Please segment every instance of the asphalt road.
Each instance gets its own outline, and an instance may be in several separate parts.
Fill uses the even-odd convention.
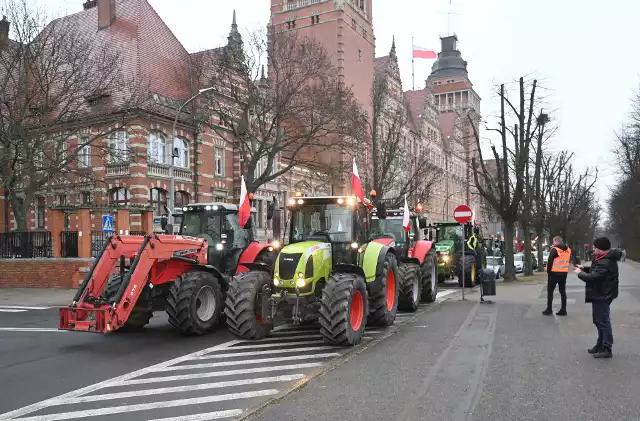
[[[257,420],[332,420],[355,419],[371,421],[446,420],[634,420],[640,419],[640,289],[640,271],[629,264],[621,263],[621,294],[612,307],[615,342],[613,360],[594,360],[585,350],[595,343],[596,331],[592,323],[590,306],[584,303],[583,284],[571,273],[569,280],[569,317],[542,316],[546,294],[546,285],[500,285],[494,304],[478,304],[477,295],[471,295],[468,301],[453,300],[401,327],[393,337],[367,350],[253,417]],[[559,308],[559,296],[554,307]]]
[[[33,306],[4,306],[0,312],[0,376],[2,387],[0,395],[0,420],[12,419],[46,421],[74,419],[162,420],[167,421],[223,419],[236,418],[286,389],[339,358],[350,349],[328,346],[321,340],[317,327],[279,326],[270,338],[258,342],[238,341],[222,327],[217,333],[203,337],[187,338],[177,333],[168,323],[163,313],[156,314],[151,324],[139,332],[118,332],[108,335],[57,331],[58,314],[56,309]],[[385,332],[380,329],[367,329],[362,346]],[[413,314],[399,314],[396,323],[410,320]]]

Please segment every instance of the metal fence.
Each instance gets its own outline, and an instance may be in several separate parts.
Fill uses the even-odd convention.
[[[16,232],[0,233],[0,258],[49,258],[53,256],[52,237],[50,232],[46,231],[33,231],[31,232]]]
[[[74,257],[78,257],[78,231],[62,231],[61,234],[61,257],[65,257],[69,258]]]
[[[145,236],[148,234],[144,231],[131,231],[130,230],[129,235],[136,236]]]
[[[92,257],[99,257],[99,255],[102,251],[109,238],[115,234],[111,233],[106,233],[101,231],[91,232],[91,245]]]

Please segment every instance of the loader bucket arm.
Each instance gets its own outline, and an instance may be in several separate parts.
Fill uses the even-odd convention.
[[[117,236],[111,237],[101,255],[96,261],[80,287],[73,302],[70,307],[60,309],[60,329],[105,333],[122,327],[128,318],[147,282],[152,269],[159,261],[176,260],[196,264],[207,264],[207,241],[200,238],[171,235],[154,235],[145,237],[135,236]],[[131,260],[131,265],[116,295],[106,303],[101,296],[118,262],[125,259]]]

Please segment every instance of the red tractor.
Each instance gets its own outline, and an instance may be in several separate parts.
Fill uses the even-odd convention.
[[[276,254],[275,245],[262,244],[255,241],[251,221],[244,229],[238,224],[238,206],[222,203],[190,204],[184,208],[180,235],[153,234],[145,237],[117,235],[110,238],[78,289],[70,307],[60,309],[60,329],[104,333],[124,328],[140,328],[148,324],[154,311],[165,310],[171,324],[185,334],[202,335],[214,330],[220,322],[227,290],[233,276],[248,269],[244,264],[273,265]]]
[[[410,223],[410,229],[408,233],[403,228],[404,209],[393,209],[387,210],[383,203],[377,203],[377,207],[372,213],[372,233],[374,240],[387,246],[393,245],[398,263],[398,273],[399,291],[398,310],[413,312],[418,309],[420,302],[431,302],[435,301],[438,288],[436,251],[432,241],[424,239],[421,232],[417,215],[412,212],[409,219]]]

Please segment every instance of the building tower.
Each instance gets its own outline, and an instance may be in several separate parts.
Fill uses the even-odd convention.
[[[466,201],[471,207],[475,204],[477,215],[480,211],[476,201],[471,197],[473,192],[473,179],[471,171],[471,161],[477,154],[477,148],[473,129],[467,115],[473,116],[475,128],[478,129],[480,117],[480,103],[481,99],[474,89],[467,70],[467,64],[457,47],[458,37],[454,34],[441,38],[441,51],[433,65],[431,74],[427,79],[427,85],[435,97],[435,102],[440,114],[439,118],[444,140],[448,139],[449,150],[463,154],[463,159],[467,163],[466,176]]]

